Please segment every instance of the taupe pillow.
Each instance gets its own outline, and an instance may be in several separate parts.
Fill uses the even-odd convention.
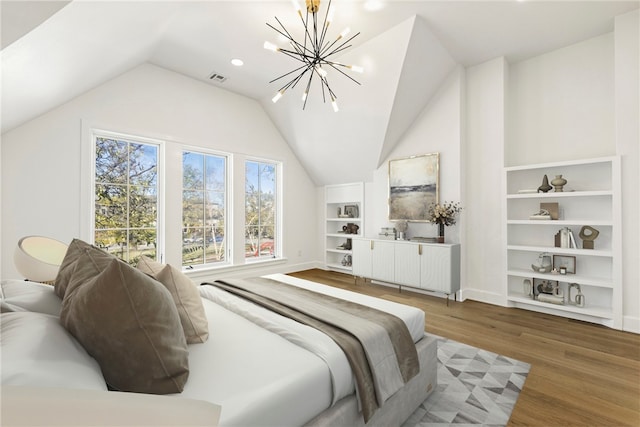
[[[181,392],[188,378],[188,349],[176,307],[167,289],[157,281],[114,257],[99,274],[66,294],[60,318],[61,322],[83,346],[89,354],[95,358],[100,366],[106,382],[115,390],[146,393],[164,394]],[[86,253],[76,260],[80,263],[90,262],[91,256]]]
[[[116,257],[96,247],[78,239],[73,239],[68,248],[57,275],[55,282],[55,292],[62,300],[68,289],[74,287],[71,283],[73,277],[75,285],[83,283],[101,272],[108,264],[111,260],[116,259]],[[83,262],[79,264],[78,260],[83,254],[87,256]]]
[[[196,285],[185,275],[182,272],[170,265],[164,265],[146,256],[142,256],[137,264],[137,268],[159,281],[169,290],[177,308],[187,343],[204,343],[208,337],[208,323],[201,298]]]

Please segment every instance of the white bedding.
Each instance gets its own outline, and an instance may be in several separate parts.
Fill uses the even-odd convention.
[[[350,366],[342,350],[330,338],[314,329],[273,313],[212,286],[202,286],[200,290],[209,321],[210,343],[190,346],[190,378],[181,396],[214,402],[222,406],[220,425],[227,426],[253,425],[258,419],[262,425],[302,425],[340,399],[353,393],[355,388]],[[415,308],[280,274],[274,274],[265,277],[373,307],[395,315],[406,323],[415,342],[424,337],[424,312]],[[227,343],[223,354],[215,343],[218,340]],[[234,345],[229,348],[229,339]],[[238,358],[238,353],[247,357]],[[256,361],[256,350],[260,355]]]

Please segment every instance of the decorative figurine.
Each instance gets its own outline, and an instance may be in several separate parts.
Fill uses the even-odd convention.
[[[552,270],[552,266],[551,257],[547,252],[539,254],[537,263],[531,265],[533,271],[541,273],[548,273]]]
[[[557,192],[563,192],[563,187],[567,182],[568,181],[561,176],[563,175],[556,175],[556,177],[551,181],[551,185],[555,186],[554,187],[554,191]]]
[[[584,294],[581,293],[581,289],[579,284],[577,283],[571,283],[569,284],[568,293],[568,302],[579,307],[584,307],[585,305],[585,298]],[[577,293],[574,299],[572,299],[571,292],[573,288],[577,288]]]
[[[583,249],[594,249],[594,240],[599,236],[599,231],[591,226],[583,226],[579,232],[579,236],[583,241]]]
[[[539,193],[540,192],[544,192],[545,193],[551,190],[553,187],[550,185],[549,184],[547,175],[545,174],[542,181],[542,185],[537,189]]]

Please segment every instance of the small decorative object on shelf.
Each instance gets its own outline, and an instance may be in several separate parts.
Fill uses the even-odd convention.
[[[568,300],[569,304],[575,305],[579,307],[584,307],[585,305],[585,299],[584,294],[582,294],[580,285],[577,283],[571,283],[569,284],[568,293]],[[573,287],[577,289],[577,293],[573,299],[572,298],[572,291]]]
[[[431,223],[438,224],[438,243],[444,243],[444,227],[456,224],[456,216],[462,209],[459,202],[446,202],[442,204],[431,204],[428,209],[427,214],[427,220]]]
[[[548,212],[551,218],[551,220],[558,220],[559,218],[559,204],[556,202],[552,203],[540,203],[540,210],[544,210]]]
[[[561,176],[563,175],[556,175],[556,177],[551,181],[551,185],[555,186],[554,187],[554,191],[557,192],[563,192],[563,188],[564,186],[567,182],[568,181]]]
[[[542,181],[542,185],[539,187],[538,188],[538,192],[542,192],[546,193],[552,189],[553,187],[550,185],[549,184],[547,175],[545,174]]]
[[[523,282],[523,292],[525,296],[526,297],[533,298],[534,296],[533,287],[531,279],[524,279]]]
[[[591,226],[583,226],[579,232],[579,236],[583,241],[583,249],[594,249],[594,240],[599,236],[599,231]]]
[[[344,210],[346,217],[353,218],[358,218],[359,216],[359,210],[357,205],[345,205]]]
[[[349,254],[348,254],[344,256],[341,262],[342,265],[345,266],[351,266],[352,264],[352,256]]]
[[[537,213],[530,215],[529,219],[534,220],[550,220],[552,219],[550,214],[548,210],[544,209],[540,209]]]
[[[555,242],[554,240],[555,247],[564,248],[578,248],[576,243],[575,238],[571,229],[566,226],[557,232],[555,236]]]
[[[406,221],[398,221],[396,225],[397,235],[396,239],[399,240],[405,240],[406,234],[406,232],[408,228],[408,222]]]
[[[344,233],[347,234],[358,234],[359,226],[356,224],[352,223],[348,223],[348,224],[343,226],[342,228]]]
[[[379,234],[379,238],[383,240],[395,240],[396,238],[396,229],[391,227],[382,227],[380,232]]]
[[[552,269],[552,264],[551,257],[547,252],[539,254],[537,263],[531,265],[533,271],[541,273],[549,273]]]

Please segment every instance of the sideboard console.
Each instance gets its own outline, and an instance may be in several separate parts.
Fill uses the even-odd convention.
[[[357,238],[353,238],[352,247],[352,271],[354,276],[398,285],[400,289],[404,286],[419,289],[443,293],[448,296],[460,290],[460,244],[435,244],[418,242]]]

